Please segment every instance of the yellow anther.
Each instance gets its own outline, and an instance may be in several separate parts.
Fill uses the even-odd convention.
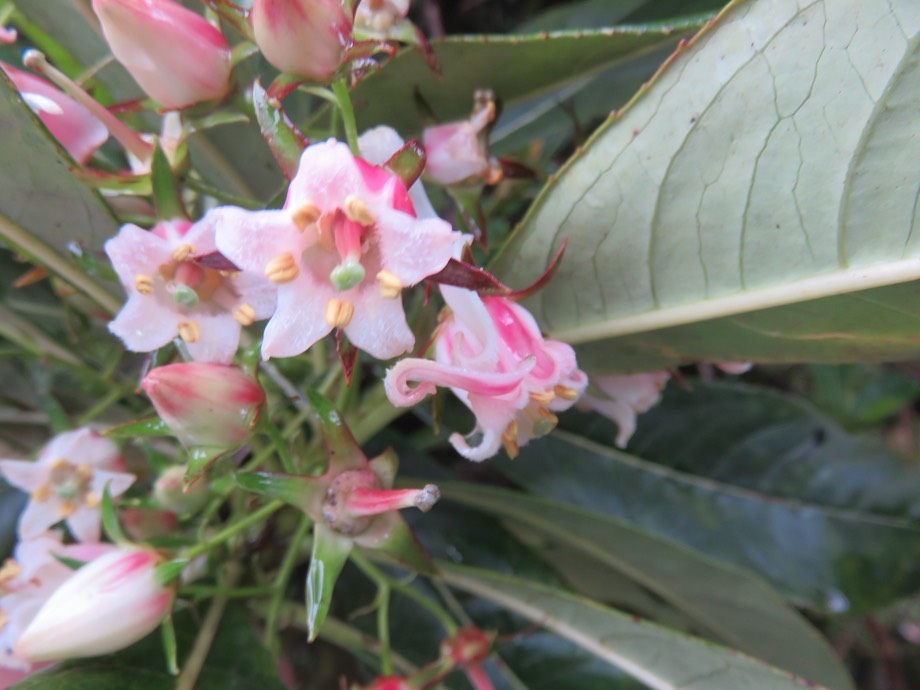
[[[76,475],[82,480],[86,481],[90,480],[93,476],[93,470],[89,465],[85,464],[79,464],[76,469]]]
[[[554,427],[558,424],[558,417],[546,408],[539,408],[537,414],[542,418],[546,420]]]
[[[190,256],[195,253],[195,247],[191,244],[185,243],[178,246],[172,253],[171,257],[176,262],[183,262]]]
[[[19,575],[22,571],[22,567],[13,559],[7,559],[0,570],[0,585],[10,581]]]
[[[255,310],[250,305],[243,303],[238,305],[233,312],[233,318],[244,327],[249,326],[254,322],[256,317]]]
[[[555,399],[556,393],[552,390],[545,390],[547,391],[540,392],[532,391],[529,395],[531,400],[539,405],[547,405]]]
[[[373,225],[376,221],[375,217],[366,203],[359,199],[354,195],[348,195],[345,200],[343,209],[347,217],[351,220],[365,226]]]
[[[317,205],[307,202],[298,206],[291,212],[291,216],[294,223],[301,231],[305,230],[307,226],[316,222],[322,214],[321,210]]]
[[[84,503],[88,508],[93,509],[97,508],[101,503],[101,497],[95,493],[91,492],[86,493],[83,499]]]
[[[376,277],[378,284],[378,289],[381,295],[386,298],[395,298],[400,295],[403,285],[399,277],[395,274],[387,270],[381,270]]]
[[[34,500],[38,502],[42,502],[46,500],[51,496],[52,490],[48,483],[41,485],[32,492],[31,497]]]
[[[290,252],[285,252],[272,259],[267,265],[264,271],[265,276],[273,283],[279,284],[289,282],[295,279],[299,273],[299,268],[293,256]]]
[[[502,435],[502,443],[505,450],[510,458],[515,458],[519,453],[519,449],[517,441],[518,431],[518,425],[513,419],[508,425]]]
[[[200,340],[201,332],[200,327],[195,321],[187,320],[179,323],[178,328],[178,334],[186,343],[195,343]]]
[[[579,396],[579,392],[574,389],[560,384],[560,385],[555,386],[554,390],[557,395],[565,400],[570,401],[576,400]]]
[[[351,302],[339,300],[335,298],[331,298],[327,303],[325,314],[325,320],[330,326],[338,328],[344,328],[351,320],[354,313],[354,306]]]
[[[64,458],[56,458],[51,462],[50,469],[54,471],[60,470],[71,467],[70,463]]]
[[[227,278],[235,278],[240,275],[241,271],[225,270],[220,270],[218,273],[220,277]]]
[[[134,277],[134,285],[137,292],[143,295],[148,295],[153,293],[154,289],[154,281],[152,276],[141,274],[139,274]]]
[[[67,518],[74,514],[77,508],[77,504],[73,501],[67,500],[60,503],[57,510],[58,514],[61,518]]]

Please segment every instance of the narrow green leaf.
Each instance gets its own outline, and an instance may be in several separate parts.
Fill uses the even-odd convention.
[[[188,217],[181,198],[181,191],[174,176],[170,162],[158,141],[154,147],[151,171],[151,179],[153,198],[158,218],[164,220]]]
[[[495,602],[566,638],[622,669],[654,690],[687,690],[691,688],[710,690],[800,690],[804,688],[820,690],[819,686],[731,650],[710,644],[602,606],[592,601],[522,579],[453,564],[442,564],[441,568],[446,581],[453,586]]]
[[[917,199],[920,177],[915,161],[920,151],[912,126],[920,98],[914,86],[920,69],[920,20],[912,0],[820,1],[801,6],[794,0],[735,2],[672,59],[631,104],[612,117],[541,195],[496,263],[497,275],[514,286],[528,284],[565,236],[570,242],[557,278],[526,304],[553,336],[579,345],[579,361],[588,371],[607,372],[663,368],[690,360],[831,361],[906,358],[920,353],[916,332],[920,287]]]
[[[113,438],[159,437],[166,436],[171,436],[172,432],[162,419],[158,417],[149,417],[117,425],[104,431],[103,435]]]
[[[130,543],[119,522],[109,490],[107,482],[102,493],[100,510],[103,529],[106,535],[113,543],[122,545]]]
[[[313,478],[305,476],[266,472],[247,472],[235,474],[235,478],[238,485],[243,489],[285,502],[296,507],[309,514],[316,515],[321,513],[320,506],[325,495],[326,485],[322,485]]]
[[[329,400],[316,391],[308,390],[306,395],[322,430],[324,443],[329,459],[329,469],[335,474],[348,470],[364,468],[366,461],[366,457],[342,417]]]
[[[218,448],[212,447],[195,447],[188,450],[188,460],[185,481],[186,486],[190,485],[201,478],[211,465],[228,452],[226,448],[222,447]]]
[[[306,580],[306,604],[308,637],[311,642],[315,639],[328,613],[335,584],[339,574],[347,561],[353,545],[353,540],[334,531],[324,524],[316,523],[314,529],[313,548]]]
[[[531,531],[541,532],[627,576],[678,608],[722,642],[777,666],[837,689],[853,689],[848,673],[823,637],[770,587],[757,577],[700,555],[678,544],[636,528],[628,523],[541,498],[506,490],[469,484],[442,484],[441,488],[447,498],[514,522]]]
[[[176,633],[173,621],[173,617],[170,613],[164,619],[161,625],[163,648],[167,664],[167,669],[170,675],[177,676],[179,673]]]

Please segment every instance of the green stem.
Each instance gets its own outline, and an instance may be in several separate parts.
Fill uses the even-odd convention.
[[[260,419],[260,423],[263,430],[272,442],[272,445],[280,460],[283,468],[285,472],[293,474],[297,472],[296,464],[287,443],[282,434],[274,423],[269,418],[267,414],[263,414]]]
[[[424,608],[439,621],[449,636],[453,636],[458,630],[458,626],[450,614],[439,605],[406,583],[390,577],[372,563],[363,555],[354,550],[350,556],[351,561],[370,579],[375,582],[378,586],[385,585],[412,600]]]
[[[301,410],[290,420],[281,433],[283,438],[287,440],[291,439],[299,429],[301,424],[309,418],[312,413],[311,409],[307,408]],[[274,451],[274,447],[270,445],[256,453],[250,461],[240,471],[254,471],[270,458]]]
[[[81,292],[87,295],[111,316],[118,312],[122,306],[120,300],[106,290],[47,244],[4,215],[0,214],[0,238],[24,254],[35,263],[44,267]]]
[[[194,690],[216,634],[228,600],[225,596],[213,599],[197,636],[192,649],[176,682],[175,690]],[[239,574],[238,567],[231,571],[224,584],[232,588]]]
[[[376,599],[377,607],[377,626],[378,638],[380,642],[380,658],[381,674],[385,676],[393,675],[393,665],[391,657],[391,652],[389,618],[390,588],[387,584],[378,584],[378,591]]]
[[[133,391],[136,386],[132,384],[130,388],[119,387],[113,388],[102,398],[95,403],[90,409],[85,412],[74,422],[77,427],[83,427],[103,412]]]
[[[247,587],[232,589],[203,585],[186,585],[179,590],[179,597],[190,597],[209,598],[213,597],[236,598],[261,597],[268,596],[274,592],[274,588],[269,586],[257,587]]]
[[[261,210],[265,207],[262,202],[233,194],[224,190],[196,177],[188,176],[182,180],[183,184],[188,188],[221,201],[250,210]]]
[[[278,626],[278,620],[281,607],[290,577],[297,560],[301,545],[313,523],[309,516],[304,515],[293,536],[275,578],[273,593],[266,616],[266,643],[270,651],[277,656],[279,649]]]
[[[336,80],[332,85],[332,89],[338,102],[339,109],[342,115],[346,138],[348,144],[353,154],[359,157],[360,153],[357,138],[357,129],[354,111],[351,100],[347,84],[344,79]]]
[[[253,513],[230,525],[213,537],[192,547],[181,554],[181,558],[190,561],[199,556],[206,553],[215,547],[227,541],[239,533],[273,514],[285,505],[284,501],[274,500]]]

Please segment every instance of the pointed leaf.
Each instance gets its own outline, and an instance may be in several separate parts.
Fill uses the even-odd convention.
[[[188,217],[181,198],[181,192],[173,173],[169,160],[158,142],[154,147],[151,171],[151,178],[153,197],[158,219],[165,220]]]
[[[316,637],[328,613],[336,581],[349,556],[354,543],[352,539],[336,532],[319,521],[314,528],[313,548],[306,580],[306,600],[308,639],[312,642]]]
[[[286,115],[277,102],[269,98],[258,80],[252,85],[252,93],[253,105],[262,135],[283,172],[290,179],[295,175],[299,164],[301,154],[308,144],[308,140],[297,128]]]
[[[110,428],[104,431],[103,434],[111,438],[161,437],[164,436],[172,436],[172,432],[168,427],[163,420],[158,417],[149,417],[121,424]]]
[[[853,688],[848,672],[823,637],[775,591],[758,577],[698,554],[676,543],[636,528],[628,523],[553,501],[507,490],[470,484],[441,484],[447,498],[512,521],[528,530],[546,534],[625,575],[680,609],[722,642],[777,666],[839,690]]]
[[[215,462],[221,457],[227,454],[228,450],[224,447],[196,447],[188,449],[188,458],[187,469],[185,477],[185,485],[188,486],[199,480],[210,467]]]
[[[364,548],[381,551],[409,570],[426,575],[433,576],[438,575],[438,570],[405,521],[398,512],[394,511],[376,517],[368,530],[355,538],[355,542]]]
[[[920,15],[913,0],[825,0],[801,6],[795,0],[735,2],[666,64],[655,80],[628,107],[613,116],[541,195],[495,265],[498,276],[515,285],[530,282],[564,235],[572,240],[555,280],[527,303],[551,335],[580,345],[579,362],[590,371],[652,370],[694,359],[748,359],[764,361],[891,359],[915,356],[920,350],[914,324],[918,314],[920,235],[916,233],[920,146],[912,128],[920,98],[915,86],[920,68]]]
[[[487,294],[509,294],[512,290],[487,271],[471,264],[451,258],[442,270],[428,277],[430,281],[437,283],[460,287]]]
[[[602,606],[593,601],[523,579],[451,564],[441,564],[444,579],[451,585],[495,602],[572,641],[625,671],[654,690],[687,690],[694,688],[709,690],[801,690],[805,688],[821,690],[815,683],[801,679],[732,650],[710,644]]]
[[[269,472],[248,472],[235,474],[237,484],[245,490],[264,495],[274,499],[281,500],[299,508],[314,517],[321,514],[320,506],[325,494],[327,486],[313,477]]]
[[[329,400],[316,391],[308,390],[306,394],[322,431],[324,443],[329,459],[329,469],[334,475],[346,470],[364,468],[367,462],[365,455],[355,440],[344,420]]]
[[[109,540],[117,544],[122,545],[130,543],[119,522],[109,490],[108,482],[103,489],[100,506],[102,527]]]
[[[425,152],[416,139],[410,139],[385,162],[384,166],[396,174],[407,188],[411,187],[417,180],[425,167],[426,159]]]
[[[383,489],[392,489],[398,469],[399,462],[398,457],[392,448],[388,448],[378,456],[370,460],[368,464],[370,468],[378,478]]]

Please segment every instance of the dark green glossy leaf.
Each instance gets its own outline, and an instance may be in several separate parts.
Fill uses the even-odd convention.
[[[447,582],[453,586],[493,601],[568,639],[622,669],[654,690],[677,690],[695,688],[710,690],[789,690],[820,687],[728,649],[716,646],[599,605],[590,600],[522,579],[478,569],[445,564],[442,568]]]
[[[852,689],[849,675],[823,637],[772,589],[758,578],[700,555],[677,544],[635,528],[624,521],[608,518],[560,503],[505,490],[468,484],[441,485],[446,497],[516,523],[527,529],[549,534],[574,549],[636,581],[681,610],[717,640],[797,674],[836,689]]]
[[[168,673],[160,631],[156,631],[140,642],[119,653],[91,659],[67,661],[33,675],[14,686],[16,690],[146,690],[174,690],[177,679]],[[270,656],[262,644],[248,612],[241,606],[227,607],[194,690],[284,690],[284,685],[277,674]],[[194,642],[197,631],[196,617],[189,610],[175,615],[180,667]]]
[[[351,552],[354,540],[333,530],[320,522],[314,526],[312,554],[305,585],[308,636],[310,641],[315,639],[329,611],[333,592],[337,579]]]
[[[805,392],[808,398],[825,413],[847,428],[863,428],[878,424],[911,404],[920,393],[920,381],[916,376],[878,365],[813,365],[808,367],[807,372],[810,384]]]
[[[905,595],[920,586],[920,573],[915,566],[920,554],[920,525],[917,521],[920,474],[878,444],[851,437],[803,403],[775,393],[751,388],[695,384],[692,393],[671,385],[661,405],[642,416],[628,455],[612,447],[617,427],[600,416],[570,415],[562,418],[564,430],[523,448],[519,459],[501,464],[503,470],[530,491],[630,522],[720,559],[752,570],[796,602],[827,611],[865,611]]]
[[[475,89],[492,89],[499,100],[506,106],[576,79],[593,74],[617,61],[668,42],[677,27],[652,27],[635,26],[590,31],[519,36],[470,36],[441,38],[432,43],[444,74],[440,77],[431,72],[418,52],[414,50],[403,51],[382,70],[359,84],[353,93],[360,130],[385,123],[406,134],[420,131],[422,122],[416,109],[415,98],[416,92],[431,106],[442,121],[468,118]]]

